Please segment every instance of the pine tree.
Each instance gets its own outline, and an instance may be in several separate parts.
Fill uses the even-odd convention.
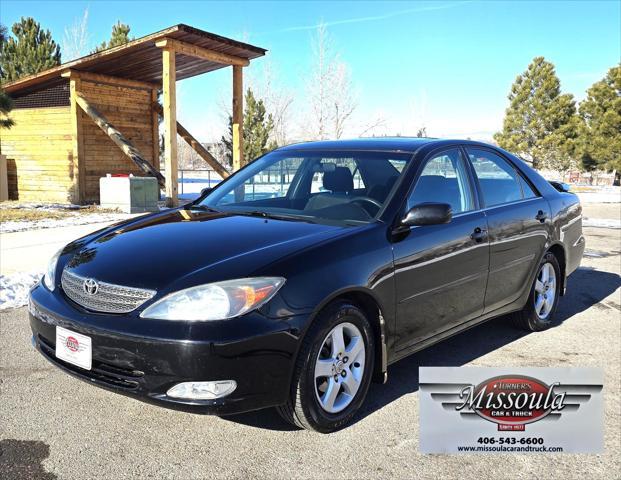
[[[30,17],[26,18],[22,17],[20,22],[14,24],[12,28],[13,37],[7,38],[0,43],[0,81],[5,82],[13,81],[25,76],[35,74],[60,64],[61,59],[60,46],[53,40],[49,30],[42,30],[40,24]]]
[[[546,167],[564,170],[570,167],[574,159],[579,122],[576,112],[575,102],[571,94],[561,94],[559,80],[556,75],[554,65],[541,57],[535,57],[525,72],[517,77],[512,86],[508,97],[510,104],[506,111],[502,130],[493,136],[500,146],[532,161],[534,168]]]
[[[110,48],[122,45],[131,41],[134,40],[134,36],[130,38],[129,33],[131,29],[129,25],[121,23],[120,20],[112,27],[111,37],[108,42],[103,42],[95,49],[94,53]]]
[[[13,120],[7,117],[12,108],[12,100],[4,90],[0,89],[0,114],[5,118],[0,118],[0,128],[11,128],[14,124]],[[0,24],[0,50],[3,44],[7,41],[7,30],[5,26]],[[2,74],[0,70],[0,78],[2,78]]]
[[[0,55],[5,55],[2,53],[4,48],[5,43],[8,41],[8,35],[6,26],[0,24]],[[4,78],[3,62],[0,61],[0,80],[3,80]]]
[[[14,121],[7,117],[12,108],[13,102],[11,98],[4,90],[0,89],[0,115],[3,117],[0,117],[0,128],[10,128],[14,125]]]
[[[244,141],[243,148],[245,161],[248,162],[278,147],[276,143],[270,139],[274,126],[272,115],[267,113],[263,100],[257,100],[250,88],[246,90],[245,99],[245,105],[243,123],[243,133]],[[232,138],[233,131],[232,122],[232,117],[229,115],[229,128],[227,136],[223,136],[221,141],[225,146],[226,151],[225,160],[228,165],[232,165],[232,151],[233,153]]]
[[[579,107],[580,115],[584,122],[580,137],[580,147],[583,158],[591,159],[591,170],[596,165],[600,168],[621,171],[621,64],[610,69],[604,79],[592,85],[587,92],[587,97],[581,103]]]

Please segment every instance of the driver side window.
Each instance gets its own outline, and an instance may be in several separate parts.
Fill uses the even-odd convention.
[[[427,161],[415,186],[408,199],[407,205],[408,209],[419,203],[445,203],[450,205],[454,214],[474,210],[474,203],[465,163],[458,149],[450,149],[431,158]]]

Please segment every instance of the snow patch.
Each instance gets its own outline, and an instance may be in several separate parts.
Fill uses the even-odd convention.
[[[591,192],[577,192],[576,194],[579,198],[581,203],[621,203],[621,193],[618,189],[616,190],[606,190]]]
[[[30,288],[39,281],[44,272],[38,271],[33,272],[19,272],[7,275],[0,275],[0,310],[25,306],[28,302],[28,296]]]
[[[92,214],[77,215],[59,219],[43,219],[32,221],[8,221],[0,223],[0,233],[8,233],[33,230],[38,229],[43,229],[82,225],[107,222],[117,222],[132,218],[136,216],[135,214],[105,213],[94,213]]]
[[[582,222],[582,226],[585,227],[611,228],[612,229],[621,229],[621,221],[613,219],[584,218]]]

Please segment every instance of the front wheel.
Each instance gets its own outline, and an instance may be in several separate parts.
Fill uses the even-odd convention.
[[[363,311],[356,306],[345,302],[338,302],[327,307],[319,316],[305,337],[296,365],[290,396],[287,403],[278,409],[284,419],[299,427],[324,433],[332,432],[346,425],[352,418],[365,399],[369,386],[374,365],[374,354],[375,344],[370,323]]]
[[[538,271],[532,286],[529,298],[523,310],[515,313],[514,318],[516,325],[529,331],[541,331],[550,327],[552,323],[552,319],[556,310],[560,294],[561,275],[559,263],[554,254],[547,252],[539,266]]]

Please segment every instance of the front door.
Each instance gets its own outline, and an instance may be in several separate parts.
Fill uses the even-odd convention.
[[[406,210],[419,203],[428,202],[448,203],[452,206],[453,217],[449,224],[411,227],[402,238],[396,238],[393,247],[394,252],[397,311],[397,351],[408,347],[480,315],[483,309],[489,262],[489,253],[486,216],[477,207],[468,168],[459,148],[452,148],[431,155],[425,160],[423,169],[408,197]]]

